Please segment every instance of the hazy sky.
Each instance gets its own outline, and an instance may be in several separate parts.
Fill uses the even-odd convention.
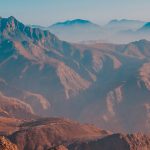
[[[11,16],[11,15],[22,21],[27,24],[35,24],[44,25],[46,26],[58,21],[60,21],[77,18],[86,19],[93,21],[100,24],[103,24],[113,19],[119,19],[123,18],[130,19],[138,19],[143,20],[150,21],[150,0],[0,0],[0,16],[4,17]]]

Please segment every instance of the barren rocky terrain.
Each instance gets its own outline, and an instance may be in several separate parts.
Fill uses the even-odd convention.
[[[150,42],[146,40],[142,40],[120,45],[103,43],[91,44],[72,44],[59,39],[48,31],[30,27],[25,25],[12,16],[7,18],[0,18],[0,135],[4,136],[18,146],[19,150],[36,150],[34,149],[45,150],[50,148],[57,149],[65,149],[88,150],[92,150],[92,146],[96,149],[101,147],[105,150],[113,146],[115,150],[119,150],[117,146],[121,146],[121,149],[138,150],[149,150],[150,122],[150,66]],[[62,117],[76,120],[83,123],[94,124],[96,127],[89,125],[82,125],[76,122],[66,119],[62,119]],[[113,145],[112,141],[116,141],[117,145]],[[60,118],[51,118],[51,116],[56,116]],[[142,134],[134,134],[138,132],[142,132]],[[121,134],[111,134],[118,132]],[[129,135],[126,133],[133,133]]]
[[[150,91],[149,70],[150,42],[145,40],[136,41],[125,45],[105,44],[87,44],[89,45],[72,44],[62,41],[48,31],[44,31],[40,29],[26,26],[13,17],[0,19],[1,36],[0,45],[0,83],[1,99],[5,99],[5,104],[3,101],[0,106],[2,114],[6,116],[8,113],[12,116],[18,117],[28,118],[31,114],[45,117],[52,116],[60,116],[78,120],[83,122],[96,124],[97,126],[119,132],[132,132],[141,131],[147,133],[150,131],[149,104]],[[9,109],[9,105],[15,105],[13,110]],[[20,108],[25,109],[20,112]],[[11,99],[11,103],[8,103]]]

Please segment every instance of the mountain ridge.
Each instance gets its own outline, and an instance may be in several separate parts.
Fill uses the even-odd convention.
[[[105,25],[100,25],[95,23],[88,20],[80,19],[75,19],[71,20],[68,20],[60,22],[57,22],[47,27],[34,26],[32,27],[37,27],[42,29],[45,30],[45,29],[48,30],[56,35],[61,39],[66,41],[76,43],[84,42],[90,43],[90,41],[100,42],[103,43],[103,42],[108,43],[119,43],[117,44],[124,43],[128,43],[132,41],[139,40],[143,38],[150,40],[150,37],[146,34],[138,34],[137,30],[138,31],[146,23],[145,21],[126,19],[114,19],[110,21]]]

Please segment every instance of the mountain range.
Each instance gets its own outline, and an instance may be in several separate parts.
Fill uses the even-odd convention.
[[[75,20],[68,20],[63,22],[59,22],[52,25],[48,27],[35,26],[35,25],[31,27],[36,27],[40,28],[44,30],[48,30],[56,35],[61,39],[69,42],[78,43],[84,43],[82,42],[89,43],[95,43],[99,42],[104,43],[112,43],[123,44],[142,39],[145,39],[150,40],[149,32],[149,23],[147,22],[142,21],[138,20],[132,20],[124,19],[118,20],[116,19],[112,20],[105,25],[99,25],[87,20],[77,19],[73,19]]]
[[[150,40],[150,38],[148,32],[146,32],[148,28],[148,22],[141,21],[137,20],[132,20],[124,19],[118,20],[116,19],[112,20],[105,25],[99,25],[87,20],[77,19],[73,19],[75,20],[68,20],[63,22],[59,22],[47,27],[38,26],[34,25],[30,27],[36,27],[40,28],[44,30],[48,30],[56,35],[61,39],[67,41],[75,43],[84,42],[89,43],[93,42],[94,43],[99,42],[104,43],[117,43],[119,44],[124,43],[128,43],[132,41],[143,39],[145,39]],[[144,30],[146,27],[146,31]]]
[[[29,113],[44,116],[48,116],[52,115],[69,117],[75,119],[86,122],[94,123],[102,127],[106,127],[108,129],[132,132],[140,130],[147,132],[149,128],[149,71],[150,41],[142,40],[123,45],[107,44],[94,44],[89,45],[75,44],[71,44],[60,40],[48,31],[44,31],[37,28],[31,28],[18,21],[13,17],[1,19],[0,27],[2,31],[0,45],[0,90],[5,97],[16,98],[17,105],[25,108],[26,113],[31,112]],[[9,113],[5,106],[1,106],[1,109]],[[139,111],[132,111],[136,108]],[[128,116],[128,112],[133,115]],[[135,91],[139,92],[135,95]],[[22,104],[19,104],[20,100]]]
[[[101,135],[109,136],[113,133],[119,132],[125,134],[114,135],[113,138],[120,142],[125,141],[127,146],[135,146],[134,150],[136,150],[137,141],[140,140],[145,147],[145,141],[149,141],[150,129],[150,80],[149,76],[150,72],[150,41],[146,40],[142,40],[131,42],[127,44],[107,44],[103,43],[81,44],[74,44],[61,40],[56,36],[47,30],[26,26],[15,18],[11,17],[0,19],[0,109],[0,135],[5,136],[20,148],[21,150],[41,148],[43,150],[62,145],[67,148],[76,142],[82,142],[74,146],[81,150],[82,145],[89,147],[96,144],[101,145]],[[64,119],[52,118],[46,119],[53,116],[62,117],[73,119],[82,123],[95,124],[97,127],[83,125]],[[142,132],[143,134],[139,136],[134,132]],[[111,137],[108,137],[108,143],[111,143]],[[81,21],[84,24],[89,24],[89,22]],[[130,139],[133,139],[132,143],[129,143]],[[131,136],[126,133],[133,133]],[[66,23],[70,26],[71,23]],[[59,23],[58,26],[63,23]],[[87,139],[84,137],[90,137]]]

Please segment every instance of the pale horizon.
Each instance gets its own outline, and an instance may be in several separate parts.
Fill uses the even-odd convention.
[[[1,0],[0,11],[0,16],[5,17],[13,16],[15,17],[26,24],[48,26],[57,22],[62,22],[68,20],[79,19],[83,19],[91,21],[97,24],[102,25],[107,24],[110,20],[119,19],[138,20],[148,22],[150,21],[150,15],[149,17],[150,9],[149,11],[150,1],[144,0],[143,1],[139,0],[134,0],[130,1],[130,0],[125,1],[121,0],[79,0],[81,1],[77,0],[76,1],[72,0],[60,0],[62,1],[54,0],[56,1],[52,0],[47,1],[47,0],[42,1],[38,0],[32,0],[28,3],[27,1],[23,0],[22,1],[18,0],[13,0],[13,4],[11,0]],[[144,7],[144,12],[143,10]]]

